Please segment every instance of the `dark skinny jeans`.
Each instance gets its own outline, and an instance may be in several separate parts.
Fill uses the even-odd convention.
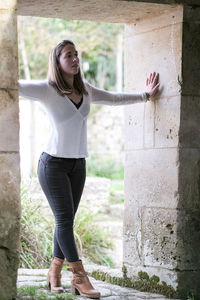
[[[79,257],[75,242],[73,231],[74,218],[79,204],[85,182],[86,174],[85,158],[57,158],[43,152],[40,157],[38,165],[38,176],[40,184],[54,215],[56,224],[54,235],[54,245],[53,256],[63,259],[65,258],[70,262],[74,262],[79,260]]]

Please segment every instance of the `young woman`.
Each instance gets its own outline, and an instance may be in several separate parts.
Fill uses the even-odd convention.
[[[87,148],[87,130],[86,125],[91,103],[114,105],[122,105],[148,101],[152,100],[159,87],[158,78],[158,74],[154,73],[146,80],[147,92],[139,94],[113,93],[98,89],[83,81],[81,76],[78,53],[73,42],[69,40],[63,40],[55,47],[50,56],[49,63],[48,81],[19,81],[19,87],[20,95],[40,102],[46,110],[52,125],[52,130],[49,142],[40,157],[38,167],[38,175],[40,184],[44,192],[55,217],[56,227],[55,226],[53,257],[48,274],[48,282],[49,286],[53,292],[60,293],[64,291],[61,285],[61,271],[65,257],[66,258],[73,273],[73,277],[71,283],[73,293],[96,299],[100,298],[100,293],[94,289],[84,269],[82,262],[79,257],[74,238],[73,229],[74,218],[77,210],[82,193],[85,181],[86,173],[85,159],[88,155]]]

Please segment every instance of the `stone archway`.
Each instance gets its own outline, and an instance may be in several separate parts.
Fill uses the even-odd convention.
[[[197,291],[200,278],[200,259],[198,250],[200,245],[200,190],[199,186],[200,170],[200,147],[199,130],[200,109],[199,104],[200,90],[199,86],[200,20],[200,5],[198,0],[185,0],[183,5],[178,5],[179,1],[168,0],[158,1],[154,0],[138,1],[122,0],[96,1],[92,0],[80,1],[65,0],[57,1],[29,1],[19,0],[17,9],[17,0],[7,0],[0,4],[1,15],[0,34],[1,44],[0,51],[1,55],[0,112],[0,150],[1,174],[0,185],[1,189],[0,204],[0,258],[1,264],[0,280],[1,284],[0,295],[2,299],[11,299],[15,296],[19,245],[19,221],[20,217],[19,180],[19,133],[17,79],[17,14],[70,19],[79,19],[126,23],[125,56],[126,90],[136,92],[143,89],[142,83],[148,73],[154,69],[161,74],[160,78],[163,88],[158,102],[136,105],[126,110],[126,149],[125,188],[126,197],[124,227],[124,262],[129,276],[134,275],[140,270],[156,275],[176,289]]]

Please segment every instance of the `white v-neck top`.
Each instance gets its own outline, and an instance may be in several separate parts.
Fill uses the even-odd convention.
[[[19,80],[19,92],[21,96],[38,101],[43,105],[49,117],[52,129],[48,143],[45,148],[44,151],[51,155],[56,157],[73,158],[81,158],[88,157],[87,142],[87,117],[90,112],[90,103],[110,105],[120,105],[129,104],[147,101],[146,93],[135,94],[121,93],[114,93],[96,88],[86,82],[85,85],[88,95],[83,95],[83,100],[81,105],[78,109],[67,96],[60,96],[55,89],[49,84],[47,80],[43,81],[39,81],[33,80],[29,81],[23,80]]]

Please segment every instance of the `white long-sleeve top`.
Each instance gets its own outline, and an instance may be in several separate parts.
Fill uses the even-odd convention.
[[[81,158],[88,157],[87,142],[87,117],[90,112],[90,103],[110,105],[120,105],[129,104],[147,101],[146,93],[135,94],[123,93],[116,93],[110,92],[96,88],[86,82],[85,85],[88,95],[83,95],[83,100],[81,106],[77,109],[76,107],[68,97],[59,95],[55,89],[49,84],[47,80],[43,81],[39,81],[33,80],[29,81],[25,80],[19,80],[19,92],[21,96],[38,101],[43,105],[49,117],[52,129],[48,143],[45,148],[44,151],[51,155],[56,157],[73,158]]]

